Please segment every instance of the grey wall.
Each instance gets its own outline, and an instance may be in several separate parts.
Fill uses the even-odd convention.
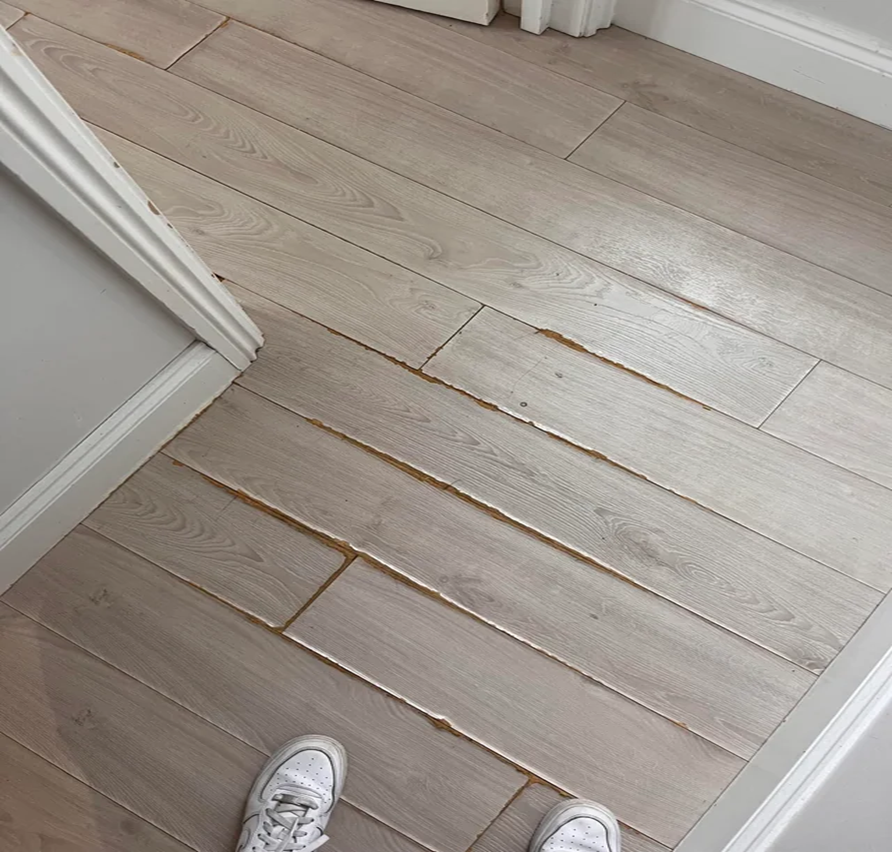
[[[194,336],[27,190],[0,167],[0,509],[1,513],[91,431],[192,342]]]

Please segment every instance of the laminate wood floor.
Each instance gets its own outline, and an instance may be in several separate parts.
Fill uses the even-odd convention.
[[[361,0],[0,0],[0,26],[5,26],[261,326],[267,339],[256,365],[26,574],[0,601],[0,835],[3,848],[229,852],[253,772],[282,740],[311,730],[341,738],[352,760],[344,801],[330,829],[339,852],[521,852],[541,814],[568,793],[600,799],[620,816],[630,852],[669,852],[837,655],[892,586],[892,290],[886,277],[892,255],[892,132],[618,29],[587,39],[522,34],[509,16],[484,29]]]

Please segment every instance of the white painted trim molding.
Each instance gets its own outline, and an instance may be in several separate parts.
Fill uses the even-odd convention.
[[[892,594],[887,596],[784,721],[680,844],[674,852],[766,852],[832,773],[870,727],[870,723],[892,703]]]
[[[0,30],[0,162],[96,247],[197,335],[241,371],[248,366],[263,340],[259,330],[221,284],[87,128],[6,32]]]
[[[229,386],[239,372],[232,364],[204,343],[197,340],[94,430],[0,516],[0,594],[92,511],[113,490]]]
[[[521,18],[521,29],[538,34],[549,28],[577,37],[591,36],[599,29],[609,27],[613,19],[616,0],[504,0],[505,11]]]
[[[892,49],[869,34],[847,30],[815,14],[809,15],[784,6],[782,0],[768,4],[760,0],[619,0],[612,23],[627,29],[886,127],[892,127]]]

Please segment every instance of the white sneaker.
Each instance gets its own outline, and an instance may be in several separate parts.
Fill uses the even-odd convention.
[[[621,852],[620,831],[618,822],[610,811],[596,803],[580,799],[574,799],[556,804],[543,818],[532,838],[529,847],[529,852]]]
[[[336,740],[320,736],[303,736],[287,743],[271,756],[260,772],[248,796],[242,832],[235,852],[312,852],[328,840],[325,830],[333,808],[341,795],[347,766],[346,751]]]

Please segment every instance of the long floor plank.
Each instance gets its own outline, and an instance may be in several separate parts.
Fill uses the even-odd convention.
[[[167,448],[169,453],[206,474],[348,543],[493,624],[570,664],[607,685],[741,755],[750,756],[810,684],[812,676],[764,650],[606,572],[595,569],[427,483],[405,475],[396,468],[242,389],[234,389]],[[248,425],[262,437],[245,448],[242,436]],[[812,629],[820,641],[825,632]]]
[[[811,669],[819,672],[870,612],[880,595],[874,590],[633,475],[498,412],[489,411],[451,389],[421,380],[410,372],[271,303],[260,304],[256,297],[246,302],[267,335],[265,352],[239,383],[305,417],[320,422],[432,477],[628,578]],[[889,586],[891,569],[879,555],[873,572]],[[872,551],[884,552],[882,527],[871,536]]]
[[[595,38],[569,39],[554,30],[538,36],[520,30],[515,17],[500,15],[486,28],[429,15],[430,21],[515,56],[605,91],[646,109],[885,204],[892,204],[892,131],[743,74],[617,27],[599,31]]]
[[[22,17],[24,13],[22,10],[12,6],[0,0],[0,28],[7,29]]]
[[[823,458],[892,489],[892,440],[888,429],[892,419],[892,392],[830,365],[821,363],[764,424],[762,429]]]
[[[596,352],[748,422],[760,422],[813,365],[815,360],[516,228],[189,83],[41,21],[32,19],[21,22],[17,37],[85,118],[423,275],[528,322],[574,339]],[[833,323],[853,312],[842,305],[834,306]],[[103,138],[126,161],[128,150],[118,151],[110,137]],[[866,317],[883,317],[875,305]],[[873,332],[861,330],[869,345]],[[892,341],[892,318],[886,338]]]
[[[891,294],[892,286],[887,273],[892,259],[892,209],[782,165],[664,117],[626,104],[572,155],[571,161],[818,265]]]
[[[628,187],[469,122],[358,73],[333,92],[315,95],[329,77],[326,60],[272,36],[235,24],[205,41],[174,70],[197,82],[416,181],[551,240],[826,359],[839,361],[836,348],[863,351],[863,340],[817,339],[807,345],[790,338],[790,328],[811,334],[811,301],[858,304],[872,288],[857,283]],[[867,365],[884,382],[892,384],[892,363]],[[887,317],[891,312],[888,294],[881,294]],[[355,133],[356,120],[362,121],[363,134]],[[319,79],[318,87],[306,85],[307,79]]]
[[[190,852],[190,847],[186,846],[4,735],[0,734],[0,845],[9,852],[97,852],[101,850],[127,850],[131,852]],[[207,785],[203,785],[195,797],[202,802],[202,790],[207,795]]]
[[[326,844],[327,852],[425,852],[426,848],[416,843],[342,800],[335,810],[326,831],[330,839]]]
[[[527,852],[530,840],[539,822],[552,806],[566,799],[549,787],[538,783],[529,786],[507,807],[477,841],[469,852]],[[624,827],[622,833],[622,852],[666,852],[666,847],[634,831]]]
[[[23,10],[165,69],[225,21],[225,17],[199,5],[185,0],[20,0],[16,0]]]
[[[97,127],[98,136],[217,275],[241,285],[411,365],[418,366],[464,324],[480,306],[478,302],[270,207]]]
[[[0,602],[0,731],[86,784],[199,852],[218,852],[231,847],[237,838],[244,798],[265,757],[262,753],[229,735]],[[108,598],[100,598],[101,589],[92,590],[98,601],[84,600],[87,613],[107,605]]]
[[[84,524],[162,567],[272,625],[281,625],[294,615],[344,562],[343,554],[282,521],[254,509],[206,481],[202,476],[159,455],[150,460],[85,520]]]
[[[433,713],[448,719],[454,726],[574,793],[608,803],[623,821],[666,843],[676,843],[740,768],[742,761],[669,721],[642,708],[456,610],[356,560],[291,626],[287,633]],[[486,701],[480,701],[480,691],[485,689]],[[594,759],[580,761],[582,752]]]
[[[336,737],[346,745],[351,763],[346,798],[378,819],[435,850],[463,852],[524,780],[520,773],[478,747],[437,728],[412,709],[324,663],[96,533],[78,527],[4,595],[9,604],[266,754],[299,733],[316,732]],[[10,667],[8,678],[16,684],[10,702],[35,678],[20,668],[30,662],[25,656],[20,665]],[[158,782],[190,812],[195,810],[194,790]],[[196,755],[184,742],[170,742],[188,756]],[[236,773],[240,799],[248,788]],[[3,651],[13,656],[17,650],[4,639]],[[225,828],[234,808],[227,799]],[[225,772],[211,763],[202,771]],[[225,816],[213,808],[209,815]]]
[[[561,157],[567,156],[623,102],[616,98],[443,28],[410,13],[358,0],[203,0],[204,5],[362,72],[489,127]],[[332,65],[331,87],[336,85],[338,65]]]
[[[561,344],[512,319],[487,309],[435,356],[424,370],[444,381],[581,446],[591,449],[659,484],[833,568],[887,592],[892,581],[888,563],[888,535],[892,521],[892,492],[721,414],[685,400]],[[822,401],[841,418],[851,418],[847,429],[837,431],[830,423],[830,415],[820,420],[846,441],[857,423],[883,422],[846,406],[845,400],[828,398]],[[814,374],[834,371],[891,398],[891,392],[821,363],[779,410],[808,395]],[[815,416],[801,420],[816,422]]]

